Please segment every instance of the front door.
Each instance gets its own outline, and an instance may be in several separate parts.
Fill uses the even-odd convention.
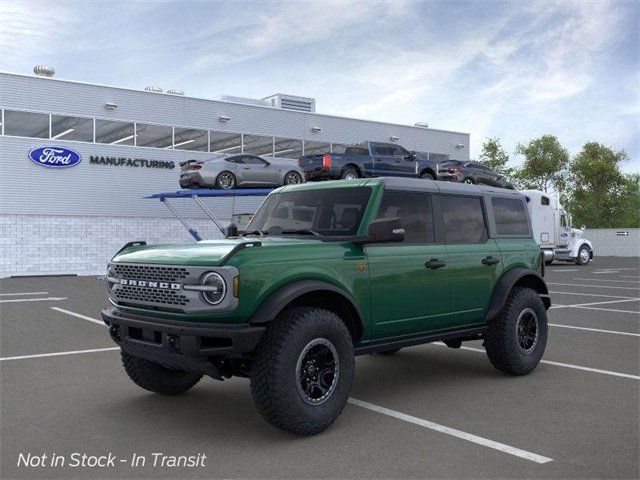
[[[445,236],[450,283],[451,301],[451,314],[448,327],[457,328],[482,323],[490,302],[495,285],[502,271],[502,258],[495,240],[489,239],[483,198],[479,196],[449,195],[440,195],[438,199]]]
[[[241,169],[242,184],[247,185],[256,185],[261,186],[274,185],[280,182],[276,181],[277,173],[276,168],[270,163],[259,157],[251,155],[247,155],[243,157],[243,164],[237,166]]]
[[[449,279],[448,262],[445,244],[434,244],[434,229],[432,203],[432,197],[427,193],[385,191],[379,211],[378,218],[401,218],[405,232],[405,239],[402,243],[372,244],[365,247],[370,273],[371,297],[372,338],[380,338],[401,337],[439,329],[443,318],[449,313]]]

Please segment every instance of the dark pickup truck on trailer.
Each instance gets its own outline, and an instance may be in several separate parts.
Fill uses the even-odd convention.
[[[407,150],[400,145],[367,141],[347,148],[343,154],[329,153],[305,156],[298,160],[299,166],[304,170],[307,181],[337,179],[347,179],[352,180],[358,178],[388,176],[436,179],[438,174],[438,166],[437,162],[427,159]]]

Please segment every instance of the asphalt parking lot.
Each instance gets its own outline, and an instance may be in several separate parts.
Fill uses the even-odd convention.
[[[100,320],[99,312],[106,304],[103,282],[94,277],[11,278],[0,281],[0,350],[1,464],[0,477],[7,478],[547,478],[635,478],[639,477],[640,297],[640,258],[597,258],[591,265],[555,264],[546,269],[553,305],[549,313],[549,343],[542,363],[531,375],[515,378],[500,373],[491,366],[479,342],[466,343],[459,351],[436,344],[407,348],[391,358],[373,355],[358,357],[355,383],[350,403],[332,429],[312,438],[298,438],[270,427],[259,416],[252,403],[247,379],[235,378],[222,383],[206,378],[184,396],[163,397],[141,390],[130,381],[121,367],[119,355]],[[153,453],[193,456],[205,454],[204,466],[182,467],[152,466]],[[116,455],[114,467],[70,466],[71,454]],[[35,465],[42,454],[48,454],[43,466],[18,466],[21,454]],[[51,458],[64,457],[66,465],[51,466]],[[133,455],[147,459],[144,466],[134,466]]]

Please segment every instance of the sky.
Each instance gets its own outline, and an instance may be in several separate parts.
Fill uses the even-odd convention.
[[[523,160],[515,154],[516,145],[545,134],[556,135],[573,156],[585,142],[596,141],[627,152],[630,160],[621,166],[627,172],[640,172],[640,1],[411,1],[407,0],[283,1],[221,1],[1,0],[0,5],[0,71],[29,74],[36,63],[54,66],[58,78],[139,89],[149,84],[184,90],[188,96],[211,98],[228,95],[262,98],[277,92],[316,98],[316,110],[321,113],[404,124],[427,122],[431,128],[471,133],[470,155],[477,158],[486,137],[499,137],[516,164]]]

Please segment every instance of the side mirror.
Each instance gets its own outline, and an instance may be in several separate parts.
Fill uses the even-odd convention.
[[[411,152],[404,156],[404,158],[407,160],[414,160],[416,158],[416,154],[415,152]]]
[[[235,223],[231,223],[227,228],[225,234],[225,238],[236,237],[238,236],[238,228],[236,224]]]
[[[586,225],[583,224],[580,228],[582,231],[586,230]]]
[[[405,230],[403,229],[401,219],[396,217],[397,218],[379,219],[370,222],[367,229],[366,237],[357,243],[375,243],[400,242],[404,240]]]

